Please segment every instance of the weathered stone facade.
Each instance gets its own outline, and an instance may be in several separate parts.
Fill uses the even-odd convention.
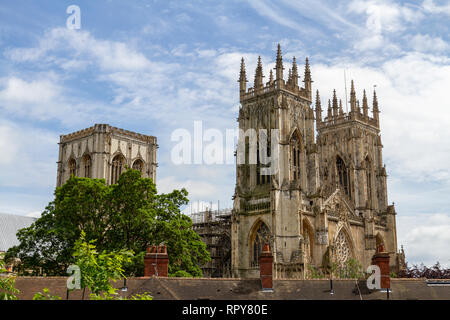
[[[298,81],[299,77],[295,57],[286,82],[283,77],[283,64],[281,50],[278,46],[274,79],[271,70],[269,81],[264,84],[261,60],[259,58],[253,88],[247,89],[245,65],[242,58],[240,77],[240,93],[239,128],[245,132],[249,129],[267,129],[268,141],[275,140],[271,135],[271,129],[278,129],[278,144],[268,152],[277,152],[278,158],[274,160],[277,173],[265,176],[260,174],[264,164],[236,164],[236,185],[232,218],[232,268],[234,277],[257,277],[259,273],[258,258],[265,242],[270,243],[274,258],[274,278],[304,278],[308,270],[307,266],[319,267],[331,260],[342,266],[350,258],[358,260],[365,269],[370,264],[377,245],[382,243],[391,257],[391,269],[396,270],[402,258],[397,251],[396,224],[394,205],[388,205],[385,167],[382,158],[382,147],[380,134],[378,101],[374,91],[373,96],[372,116],[370,116],[367,98],[364,90],[361,110],[352,80],[350,96],[350,112],[345,112],[334,91],[333,101],[328,101],[327,115],[323,120],[319,93],[317,90],[314,110],[310,67],[307,58],[303,77],[304,87],[300,87]],[[246,146],[245,153],[248,158],[249,147],[247,141],[239,141]]]
[[[156,137],[144,135],[110,126],[107,124],[95,124],[94,126],[72,133],[60,136],[58,168],[57,177],[57,186],[61,186],[70,178],[71,174],[81,177],[100,178],[105,180],[107,184],[112,184],[116,182],[121,173],[128,167],[140,170],[144,177],[152,178],[156,183],[156,170],[157,164],[156,160],[157,142]]]

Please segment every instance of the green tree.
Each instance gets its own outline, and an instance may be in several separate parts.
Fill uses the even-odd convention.
[[[193,231],[191,219],[181,213],[180,207],[188,203],[186,189],[176,190],[167,194],[157,194],[156,186],[150,178],[143,178],[138,170],[129,169],[120,176],[117,184],[107,186],[104,180],[72,177],[62,186],[55,189],[55,198],[46,208],[39,219],[29,227],[19,230],[17,237],[21,243],[7,251],[7,259],[18,257],[21,261],[18,271],[23,274],[28,270],[35,274],[42,272],[48,275],[66,275],[67,266],[74,263],[74,245],[81,235],[81,230],[85,231],[85,241],[96,240],[96,246],[99,251],[111,251],[130,250],[136,253],[124,266],[124,273],[128,275],[142,275],[144,268],[144,257],[147,245],[165,242],[169,256],[169,274],[182,270],[194,276],[201,276],[200,265],[210,260],[209,254],[199,236]]]
[[[15,295],[19,293],[19,290],[15,288],[15,277],[8,274],[7,275],[7,270],[5,269],[5,265],[4,260],[2,255],[0,255],[0,300],[17,300],[17,296]]]
[[[116,281],[121,278],[125,277],[123,266],[125,262],[130,262],[133,252],[124,250],[117,252],[108,252],[104,251],[100,253],[96,250],[95,240],[85,241],[85,231],[81,231],[81,237],[75,243],[73,256],[75,257],[75,264],[80,268],[81,282],[81,288],[88,288],[92,294],[97,295],[102,293],[109,294],[116,294],[117,289],[113,287],[110,281]]]
[[[128,297],[120,297],[117,293],[118,290],[112,286],[111,281],[115,282],[120,279],[125,277],[124,272],[124,264],[129,263],[134,252],[130,251],[121,250],[117,252],[108,252],[104,251],[100,253],[96,250],[95,239],[86,243],[84,230],[82,231],[80,239],[76,241],[74,249],[75,264],[80,268],[81,286],[83,293],[85,288],[89,289],[91,293],[90,296],[91,300],[152,300],[152,296],[148,293],[138,294]],[[39,298],[43,296],[40,294]]]

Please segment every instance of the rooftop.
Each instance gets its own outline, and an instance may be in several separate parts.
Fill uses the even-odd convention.
[[[127,130],[111,126],[108,124],[96,124],[93,126],[64,135],[60,135],[60,142],[66,142],[88,136],[96,132],[119,134],[134,138],[142,141],[149,142],[156,144],[156,137],[142,134]]]
[[[19,244],[16,234],[18,230],[23,228],[28,227],[38,219],[31,217],[17,215],[0,213],[0,252],[5,252],[10,248],[14,246]]]

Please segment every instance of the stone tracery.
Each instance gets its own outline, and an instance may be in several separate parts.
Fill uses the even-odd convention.
[[[351,251],[349,243],[344,231],[341,230],[338,235],[335,241],[335,251],[336,261],[341,268],[345,263],[351,256]]]

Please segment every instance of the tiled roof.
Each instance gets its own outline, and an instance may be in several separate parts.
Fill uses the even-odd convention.
[[[22,228],[29,227],[33,222],[37,220],[37,218],[16,215],[10,214],[6,214],[0,213],[0,252],[5,251],[14,246],[20,244],[16,237],[17,231]]]

